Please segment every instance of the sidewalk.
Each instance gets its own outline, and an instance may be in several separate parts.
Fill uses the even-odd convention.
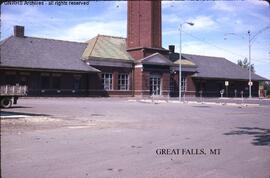
[[[209,104],[233,106],[253,106],[266,105],[270,105],[270,99],[262,98],[213,98],[187,97],[183,97],[181,101],[182,102],[180,102],[178,97],[169,97],[153,96],[155,97],[137,98],[131,99],[128,101],[135,101],[149,103],[178,103],[197,104]]]

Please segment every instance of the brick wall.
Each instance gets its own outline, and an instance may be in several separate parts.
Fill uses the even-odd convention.
[[[131,68],[116,67],[100,66],[93,66],[101,71],[101,73],[96,74],[92,74],[89,80],[89,94],[92,96],[111,96],[115,95],[124,96],[132,96],[133,94],[133,69]],[[101,77],[102,73],[111,73],[113,77],[113,86],[112,84],[113,89],[109,91],[105,91],[102,86],[101,79]],[[125,73],[129,74],[129,90],[127,91],[123,91],[118,89],[118,74],[120,74],[121,73]]]
[[[131,56],[135,59],[137,60],[145,58],[144,57],[144,53],[143,49],[140,49],[136,50],[128,51]]]
[[[135,68],[134,71],[134,81],[135,95],[141,95],[142,85],[142,74],[143,74],[141,70],[143,69],[141,68]]]
[[[161,40],[161,2],[160,0],[157,0],[153,1],[128,1],[128,31],[127,46],[128,48],[145,47],[153,47],[160,48],[162,43]]]
[[[188,74],[186,77],[187,87],[186,91],[186,95],[193,96],[195,96],[196,91],[195,84],[194,80],[192,79],[191,74]]]
[[[166,95],[164,96],[168,95],[170,89],[169,85],[170,87],[170,74],[168,71],[167,73],[163,73],[162,76],[162,95]]]
[[[149,95],[149,94],[150,90],[149,92],[150,85],[149,87],[150,81],[149,82],[150,76],[150,71],[148,71],[144,70],[143,73],[142,81],[143,85],[142,86],[142,90],[144,94]]]

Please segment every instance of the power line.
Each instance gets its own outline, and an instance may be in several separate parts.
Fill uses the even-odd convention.
[[[195,36],[187,32],[184,31],[182,32],[190,36],[195,39],[207,44],[214,47],[218,49],[234,55],[238,57],[244,58],[248,58],[247,57],[240,54],[236,53],[224,48],[218,46],[210,42]],[[266,62],[265,60],[258,59],[254,59],[255,61]]]
[[[187,32],[183,32],[186,34],[190,36],[195,39],[207,44],[216,48],[220,50],[223,50],[224,51],[232,54],[239,57],[245,58],[247,56],[244,56],[240,54],[238,54],[224,48],[220,47],[205,40],[197,37]]]
[[[252,60],[259,62],[265,63],[269,63],[269,60],[268,62],[266,58],[266,60],[262,59],[260,59],[254,58],[256,59],[252,58]]]

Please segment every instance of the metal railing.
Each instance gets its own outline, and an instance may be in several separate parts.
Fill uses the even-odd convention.
[[[0,86],[0,95],[3,96],[23,96],[27,94],[27,86],[13,85],[4,85]]]

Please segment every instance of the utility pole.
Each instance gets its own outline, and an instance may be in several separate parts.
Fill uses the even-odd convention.
[[[179,33],[180,37],[179,50],[179,100],[181,103],[182,91],[182,85],[181,81],[182,73],[181,67],[182,69],[181,65],[182,61],[182,28],[183,24],[180,24]]]
[[[251,46],[254,41],[258,35],[265,31],[266,30],[270,28],[270,26],[265,26],[267,27],[263,28],[260,30],[255,34],[251,37],[251,33],[249,29],[248,32],[248,42],[249,58],[249,62],[248,71],[249,69],[248,78],[249,94],[249,98],[252,98],[252,84],[253,86],[251,75],[252,73],[251,68],[252,70],[251,57]],[[233,35],[240,36],[233,33],[228,33],[226,34],[224,35]],[[228,38],[224,38],[225,41]],[[242,35],[241,37],[243,38]]]
[[[181,24],[180,23],[179,30],[180,41],[179,44],[179,99],[180,103],[182,99],[181,100],[182,94],[182,81],[181,83],[182,79],[181,81],[182,75],[182,65],[181,67],[182,59],[182,28],[184,24],[188,24],[188,25],[192,26],[195,24],[191,22],[185,22]]]
[[[248,31],[248,35],[249,39],[248,37],[249,44],[248,42],[249,47],[248,45],[249,49],[249,84],[248,82],[249,88],[249,98],[252,98],[252,90],[251,92],[252,88],[251,73],[251,43],[250,34],[251,36],[250,31]]]

